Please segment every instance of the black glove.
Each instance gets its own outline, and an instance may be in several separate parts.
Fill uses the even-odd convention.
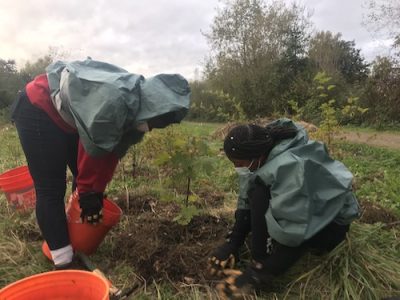
[[[227,277],[224,281],[216,286],[220,299],[240,299],[244,298],[250,294],[255,292],[253,291],[263,285],[267,284],[274,278],[262,264],[257,262],[253,262],[253,264],[249,265],[244,272],[237,270],[225,270],[224,273]]]
[[[224,274],[223,273],[224,269],[230,269],[234,267],[235,263],[239,261],[239,250],[236,246],[229,242],[226,242],[221,246],[214,251],[211,256],[208,260],[208,270],[211,276],[217,275],[218,277]]]
[[[81,216],[82,223],[86,221],[91,224],[96,224],[102,221],[103,196],[103,193],[90,192],[86,193],[79,194],[79,202],[81,210]]]

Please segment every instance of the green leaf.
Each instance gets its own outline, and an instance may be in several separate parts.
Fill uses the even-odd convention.
[[[171,159],[171,156],[166,152],[161,152],[155,159],[154,161],[155,165],[159,166],[164,165]]]
[[[166,202],[176,202],[176,198],[175,194],[169,191],[164,189],[160,196],[160,200]]]
[[[194,165],[194,169],[196,170],[196,173],[204,173],[208,175],[210,175],[215,169],[218,162],[218,159],[214,157],[204,156],[199,158],[198,158]]]
[[[182,148],[186,146],[186,144],[185,140],[178,138],[176,138],[173,142],[173,146],[177,148]]]
[[[192,195],[189,195],[188,200],[189,202],[194,203],[198,201],[200,199],[198,195],[194,194],[190,194]]]
[[[193,217],[199,215],[201,211],[201,210],[197,208],[193,205],[189,205],[188,207],[182,207],[180,212],[173,220],[179,224],[181,225],[185,225],[189,224]]]

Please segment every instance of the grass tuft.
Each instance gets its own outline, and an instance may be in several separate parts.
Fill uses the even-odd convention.
[[[298,277],[290,283],[286,293],[283,299],[291,299],[291,296],[297,295],[299,299],[359,299],[372,300],[395,295],[400,295],[400,241],[395,230],[386,230],[382,224],[377,224],[371,225],[367,224],[355,223],[352,227],[351,231],[346,241],[341,244],[331,252],[321,258],[321,262],[310,270]]]

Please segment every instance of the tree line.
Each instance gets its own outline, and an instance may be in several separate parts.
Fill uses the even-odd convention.
[[[2,122],[7,122],[9,119],[9,108],[11,104],[16,98],[19,91],[24,88],[25,84],[32,80],[36,76],[45,72],[45,68],[54,60],[54,55],[50,49],[50,53],[38,59],[34,62],[27,62],[19,71],[15,60],[9,59],[7,60],[0,58],[0,118]]]
[[[344,123],[366,124],[375,126],[400,125],[400,69],[397,55],[389,57],[378,57],[371,63],[367,63],[354,41],[344,40],[341,34],[328,31],[319,31],[315,29],[305,8],[296,4],[286,5],[281,1],[268,2],[261,0],[234,0],[225,2],[224,6],[218,10],[209,31],[204,34],[211,48],[207,59],[203,79],[192,82],[193,102],[189,117],[196,120],[213,121],[226,121],[242,116],[247,119],[276,115],[300,113],[303,119],[317,124],[321,122],[321,105],[332,100],[338,111],[350,103],[364,109],[362,114],[354,114],[352,118],[337,116]],[[369,17],[371,21],[377,20],[382,21],[381,7],[372,0],[368,0],[370,7]],[[393,27],[397,26],[400,15],[400,6],[385,8],[389,15],[399,14]],[[392,31],[396,42],[400,40],[398,35],[399,31]],[[379,23],[375,29],[379,31]]]

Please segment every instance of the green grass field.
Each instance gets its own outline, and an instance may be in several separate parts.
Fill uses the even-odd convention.
[[[162,200],[170,190],[167,179],[170,169],[163,169],[154,162],[154,153],[162,131],[151,133],[143,145],[135,146],[121,162],[114,177],[107,190],[108,197],[116,201],[125,211],[119,224],[111,230],[98,250],[90,259],[107,274],[114,284],[120,288],[126,288],[139,281],[141,285],[129,299],[217,299],[213,288],[215,281],[207,279],[203,274],[208,253],[222,241],[233,219],[237,190],[234,170],[229,161],[219,152],[223,142],[214,133],[222,124],[194,123],[186,122],[176,127],[177,131],[204,139],[210,146],[209,161],[213,163],[213,167],[193,177],[191,188],[193,203],[201,213],[187,225],[181,225],[172,220],[179,212],[179,206],[171,200]],[[378,299],[383,296],[400,295],[400,247],[398,222],[400,214],[400,151],[384,149],[349,143],[340,143],[334,155],[346,164],[355,176],[355,192],[365,209],[373,209],[374,220],[367,214],[353,227],[348,240],[327,256],[319,257],[307,255],[289,272],[272,285],[273,291],[260,293],[257,299]],[[42,241],[33,212],[22,214],[14,211],[7,203],[5,196],[0,194],[0,288],[25,277],[38,273],[52,270],[52,266],[41,252]],[[0,173],[25,163],[15,130],[11,125],[1,128],[0,143]]]

